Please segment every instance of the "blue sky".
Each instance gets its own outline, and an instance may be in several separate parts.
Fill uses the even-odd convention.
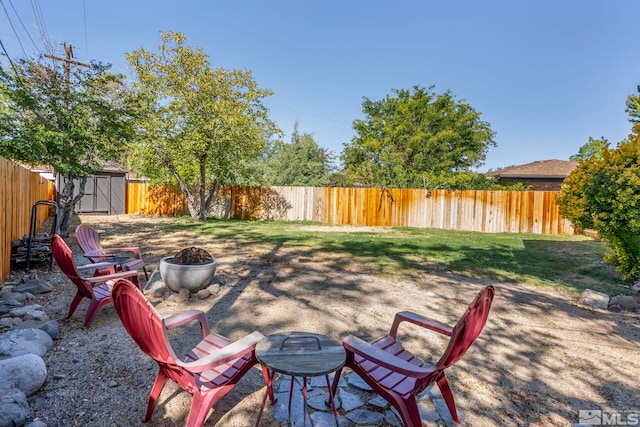
[[[631,129],[624,102],[640,83],[640,43],[637,18],[640,14],[640,0],[536,0],[434,1],[420,0],[226,1],[161,1],[79,0],[51,1],[1,0],[0,39],[11,57],[39,54],[41,27],[62,57],[64,42],[72,44],[77,61],[95,60],[113,64],[113,70],[130,74],[124,54],[143,47],[153,51],[160,43],[160,30],[185,32],[188,45],[204,48],[214,67],[249,69],[260,86],[273,90],[275,94],[264,101],[288,141],[296,120],[302,132],[313,133],[317,143],[338,155],[353,136],[352,120],[363,118],[361,106],[363,97],[378,101],[395,89],[432,86],[439,93],[449,90],[476,109],[496,133],[497,146],[490,149],[480,171],[546,159],[567,159],[592,137],[606,137],[614,144],[628,136]],[[40,10],[38,20],[33,10]]]

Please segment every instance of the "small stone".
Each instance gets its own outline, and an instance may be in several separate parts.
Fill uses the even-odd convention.
[[[381,396],[376,396],[376,397],[368,401],[367,403],[374,406],[382,408],[386,408],[389,405],[387,401]]]
[[[208,289],[201,289],[196,294],[199,299],[205,299],[212,295],[211,294]]]
[[[365,391],[372,391],[372,388],[359,376],[355,374],[351,374],[353,375],[350,375],[348,380],[348,384]]]
[[[216,294],[220,291],[221,287],[219,284],[212,284],[205,289],[211,293],[209,294]]]
[[[24,283],[29,282],[35,280],[39,279],[38,278],[37,274],[33,273],[26,273],[22,278],[22,282]]]
[[[180,289],[174,302],[181,303],[188,301],[190,296],[190,292],[187,288],[184,288]]]
[[[118,387],[119,384],[114,380],[110,380],[108,383],[108,387],[112,388],[117,387]]]
[[[169,289],[165,287],[163,287],[156,289],[153,293],[153,297],[156,298],[160,298],[165,299],[169,295],[170,291]]]
[[[58,380],[67,378],[65,374],[54,374],[53,377],[53,379]]]
[[[355,394],[350,393],[342,389],[338,392],[339,396],[339,399],[341,403],[342,407],[345,411],[350,411],[363,405],[363,401]]]
[[[640,292],[640,281],[636,281],[633,286],[632,289],[635,292]]]
[[[346,416],[349,420],[357,424],[376,425],[381,425],[384,419],[383,414],[363,409],[357,409],[348,413]]]

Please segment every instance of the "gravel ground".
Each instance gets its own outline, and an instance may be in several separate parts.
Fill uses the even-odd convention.
[[[231,240],[218,241],[189,232],[166,232],[158,226],[164,219],[135,216],[82,216],[77,219],[98,229],[104,247],[139,246],[150,271],[154,270],[160,258],[191,246],[203,247],[219,260],[216,276],[226,283],[218,294],[204,300],[193,299],[176,307],[151,298],[162,317],[189,309],[204,310],[211,329],[235,340],[255,330],[268,334],[286,330],[300,330],[326,334],[339,339],[353,333],[366,340],[385,334],[396,311],[415,311],[453,325],[482,286],[489,283],[496,287],[496,297],[488,322],[478,341],[461,361],[448,372],[458,409],[465,414],[467,426],[568,426],[578,423],[578,409],[612,412],[640,411],[638,376],[640,372],[640,322],[638,314],[593,311],[578,306],[572,298],[560,292],[510,283],[488,282],[436,271],[386,277],[375,276],[372,269],[344,256],[282,246],[247,246]],[[156,370],[156,364],[137,349],[119,322],[113,306],[107,306],[97,315],[89,329],[81,328],[88,302],[83,302],[70,320],[64,319],[75,290],[55,266],[51,272],[44,266],[33,270],[56,286],[54,292],[38,297],[50,317],[60,321],[61,337],[45,357],[49,375],[42,391],[30,397],[32,416],[52,426],[140,426]],[[256,368],[241,380],[236,388],[216,404],[206,426],[253,426],[264,391],[261,372]],[[148,426],[184,425],[192,396],[168,383]],[[427,360],[437,359],[446,341],[409,328],[402,335],[408,347]],[[196,325],[169,332],[170,339],[178,355],[189,348],[199,338]],[[277,426],[267,411],[262,420],[262,426]],[[67,241],[78,255],[79,249],[71,237]]]

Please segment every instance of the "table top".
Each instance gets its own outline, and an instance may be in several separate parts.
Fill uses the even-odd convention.
[[[283,332],[267,336],[257,343],[255,353],[259,362],[274,371],[284,374],[294,376],[311,377],[329,374],[338,370],[344,365],[346,357],[345,351],[341,343],[325,335],[307,332]]]
[[[77,266],[78,272],[86,270],[108,267],[125,264],[132,259],[128,257],[109,257],[99,262],[93,263]]]

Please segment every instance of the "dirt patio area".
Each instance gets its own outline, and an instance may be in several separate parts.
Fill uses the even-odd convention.
[[[159,300],[152,300],[162,317],[189,309],[204,310],[211,329],[235,340],[254,330],[267,334],[288,330],[317,332],[340,339],[351,333],[367,340],[386,333],[396,311],[411,310],[453,325],[482,286],[491,283],[496,287],[496,297],[487,325],[479,339],[463,359],[448,372],[458,409],[466,415],[466,426],[569,426],[578,423],[578,409],[599,410],[609,413],[640,410],[640,317],[636,314],[595,311],[578,306],[574,299],[560,292],[510,283],[498,283],[457,276],[445,272],[377,277],[372,268],[340,255],[280,246],[256,246],[185,232],[166,232],[157,225],[167,220],[138,216],[81,216],[79,220],[98,229],[104,247],[139,246],[151,273],[161,259],[191,245],[205,249],[219,261],[216,276],[225,282],[218,294],[202,301],[192,297],[187,303],[173,306]],[[113,306],[107,306],[96,317],[88,330],[81,328],[88,302],[83,302],[70,320],[64,319],[76,289],[58,271],[39,266],[32,270],[57,287],[55,291],[38,298],[51,318],[60,322],[61,338],[45,357],[49,375],[43,390],[30,398],[31,414],[51,426],[140,426],[157,365],[138,350],[119,322]],[[265,390],[260,370],[254,368],[233,391],[216,404],[206,426],[252,426]],[[166,386],[149,426],[184,425],[191,397],[171,384]],[[406,328],[403,337],[413,351],[425,359],[435,361],[442,352],[445,341],[433,335]],[[196,342],[199,329],[194,325],[169,333],[178,354]],[[267,412],[262,421],[262,426],[277,426]],[[70,237],[67,241],[77,255],[82,253]]]

